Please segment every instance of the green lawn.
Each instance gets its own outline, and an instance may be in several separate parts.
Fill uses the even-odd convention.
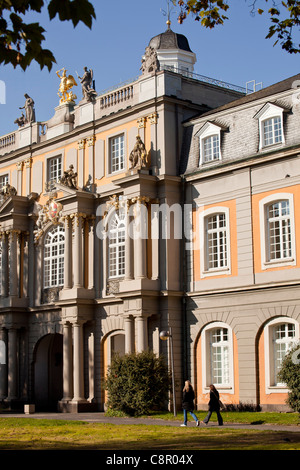
[[[19,418],[0,418],[0,450],[52,450],[65,449],[72,450],[76,449],[93,450],[182,450],[250,450],[300,450],[300,426],[299,432],[273,431],[265,431],[259,430],[259,424],[255,430],[243,430],[239,429],[213,426],[209,427],[196,427],[192,424],[186,428],[160,425],[151,425],[151,419],[148,425],[123,425],[95,423],[89,423],[82,421],[52,420],[45,419]],[[262,421],[255,418],[256,413],[245,413],[243,419],[252,422],[248,415],[253,416],[255,422]],[[291,418],[292,414],[280,415],[277,420],[289,417],[291,424],[295,424]],[[275,414],[258,413],[260,417],[267,414],[275,421]],[[240,417],[239,422],[242,417],[242,413],[233,413]],[[174,419],[173,414],[168,414],[169,419]],[[225,413],[223,413],[224,421],[228,421]],[[196,413],[201,418],[200,413]],[[166,419],[167,415],[162,415]]]
[[[221,412],[224,422],[231,423],[265,424],[297,425],[300,425],[300,417],[299,413],[289,413],[255,412]],[[168,412],[162,413],[154,413],[150,416],[146,417],[155,418],[159,418],[167,420],[174,420],[183,421],[183,413],[179,412],[175,418],[172,413]],[[207,411],[195,411],[196,414],[199,420],[203,420],[207,413]],[[213,412],[210,422],[215,422],[217,421],[215,412],[214,414]],[[189,421],[193,420],[188,413]],[[300,427],[299,430],[300,433]]]

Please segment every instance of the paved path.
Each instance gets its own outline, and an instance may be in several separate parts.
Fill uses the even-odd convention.
[[[129,418],[107,417],[104,412],[82,413],[38,413],[29,414],[4,412],[6,413],[0,413],[0,418],[21,418],[44,419],[50,419],[79,421],[83,421],[97,423],[109,423],[118,425],[125,424],[138,425],[136,424],[151,425],[163,425],[177,427],[183,422],[179,421],[172,421],[160,419],[144,418]],[[284,425],[258,424],[248,424],[224,423],[223,428],[243,429],[256,430],[283,431],[296,432],[300,433],[300,426]],[[216,422],[210,422],[207,426],[201,424],[200,427],[214,427],[219,428]],[[190,420],[188,423],[188,427],[195,427],[195,422]]]

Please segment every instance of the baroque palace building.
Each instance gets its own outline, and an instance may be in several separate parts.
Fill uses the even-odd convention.
[[[168,24],[168,30],[151,39],[143,57],[140,77],[100,95],[94,91],[92,71],[86,68],[81,79],[82,99],[77,100],[74,77],[64,69],[57,72],[60,99],[53,116],[46,123],[36,120],[33,100],[26,94],[25,113],[16,120],[17,130],[0,138],[0,263],[0,402],[13,408],[31,402],[40,410],[80,411],[104,409],[106,400],[103,382],[113,354],[139,352],[149,349],[164,355],[170,365],[170,343],[160,341],[159,332],[171,328],[178,402],[184,380],[189,378],[195,386],[197,408],[206,408],[210,382],[217,386],[225,403],[258,405],[265,409],[285,409],[286,387],[277,381],[277,372],[285,353],[299,338],[300,304],[299,286],[300,274],[299,218],[300,200],[299,144],[300,103],[297,92],[300,75],[253,93],[238,87],[194,74],[196,58],[184,36],[174,33]]]

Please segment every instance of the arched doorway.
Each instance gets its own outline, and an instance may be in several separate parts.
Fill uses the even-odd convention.
[[[57,407],[58,401],[63,397],[63,336],[60,334],[48,334],[39,341],[35,349],[33,369],[34,375],[34,400],[37,410],[42,411],[57,411]]]

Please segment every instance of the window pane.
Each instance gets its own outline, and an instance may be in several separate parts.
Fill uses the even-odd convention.
[[[279,385],[280,383],[278,380],[278,374],[281,368],[282,362],[286,354],[294,344],[296,332],[295,331],[295,325],[290,323],[285,323],[277,325],[274,329],[274,367],[275,385]]]
[[[62,163],[60,155],[59,157],[55,157],[48,160],[48,181],[58,181],[61,179],[62,173]]]
[[[225,214],[217,214],[212,216],[207,217],[206,221],[207,225],[207,269],[227,267],[227,240],[226,219]]]
[[[124,276],[125,272],[125,221],[124,223],[125,216],[125,212],[120,210],[115,214],[110,222],[109,227],[109,277],[117,277]]]
[[[124,151],[124,135],[120,135],[120,136],[115,137],[110,140],[110,144],[111,166],[111,172],[114,172],[119,171],[125,168]]]
[[[282,131],[281,118],[282,117],[278,116],[263,121],[263,136],[264,144],[265,146],[274,144],[282,142]]]
[[[44,249],[44,288],[48,288],[53,287],[62,286],[64,282],[64,247],[65,241],[64,230],[62,226],[57,226],[48,233],[45,240]]]
[[[218,135],[214,135],[208,137],[203,140],[203,162],[207,162],[219,159],[220,155],[219,154],[219,137]]]
[[[229,349],[228,328],[218,328],[211,331],[211,344],[210,342],[211,350],[211,379],[212,383],[220,385],[225,385],[229,384],[230,380],[229,353]]]
[[[268,225],[269,247],[269,260],[272,260],[288,258],[292,256],[291,233],[291,223],[290,216],[289,201],[280,201],[270,205],[268,208]]]
[[[8,183],[8,175],[2,175],[0,178],[0,192]]]

